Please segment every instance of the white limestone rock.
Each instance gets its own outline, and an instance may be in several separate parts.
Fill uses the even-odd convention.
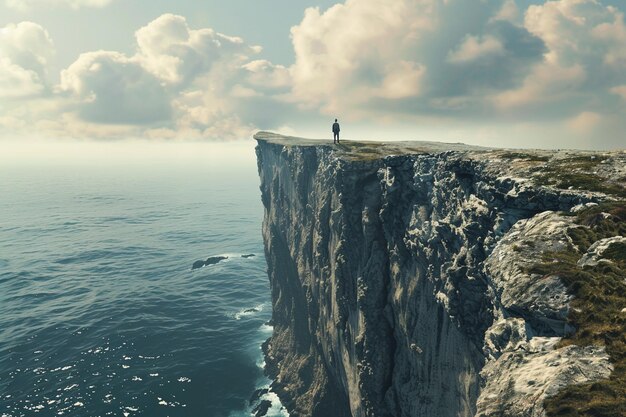
[[[542,417],[546,415],[543,406],[544,400],[555,395],[566,386],[572,384],[580,384],[608,378],[613,369],[604,347],[591,346],[581,347],[572,345],[555,350],[554,346],[561,338],[544,338],[536,337],[512,350],[505,353],[496,361],[489,362],[480,373],[486,383],[477,402],[476,417],[498,417],[505,416],[528,417]]]
[[[578,266],[585,267],[597,266],[601,262],[612,262],[611,260],[605,258],[604,254],[613,244],[626,244],[626,237],[622,236],[616,236],[614,237],[602,239],[592,244],[585,254],[581,258],[578,262]]]
[[[498,243],[485,262],[485,269],[495,294],[498,305],[506,314],[521,317],[529,321],[536,330],[547,331],[555,335],[564,335],[573,330],[567,325],[567,316],[572,296],[568,294],[566,288],[557,275],[545,276],[531,273],[530,269],[534,264],[542,262],[542,253],[555,252],[573,248],[567,235],[568,228],[577,227],[572,218],[550,211],[546,211],[528,219],[521,220],[514,225]]]

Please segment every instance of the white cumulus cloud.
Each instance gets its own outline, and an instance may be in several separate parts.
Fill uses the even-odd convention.
[[[524,28],[509,21],[514,18],[514,4],[508,1],[477,2],[473,3],[438,0],[392,0],[382,3],[375,0],[348,0],[323,12],[316,8],[307,9],[301,23],[291,29],[296,60],[290,70],[293,82],[292,99],[302,105],[319,109],[326,114],[347,113],[355,117],[366,117],[378,113],[437,113],[453,107],[457,111],[461,102],[472,108],[484,107],[484,98],[494,91],[517,87],[535,64],[542,60],[545,46],[542,41]],[[456,103],[448,108],[447,103]]]
[[[197,138],[223,138],[247,136],[255,129],[252,100],[274,100],[271,96],[289,88],[290,78],[287,68],[254,58],[262,51],[258,46],[250,45],[240,38],[219,33],[210,28],[191,29],[184,17],[172,14],[163,14],[135,32],[137,47],[135,54],[129,55],[114,51],[99,51],[82,54],[75,62],[62,72],[58,92],[66,98],[65,111],[74,115],[66,120],[75,125],[88,123],[135,126],[135,134],[146,134],[150,136]]]
[[[602,112],[609,102],[607,98],[615,86],[626,83],[626,32],[623,13],[612,7],[605,6],[595,0],[559,0],[530,6],[525,15],[524,24],[527,29],[546,43],[547,50],[543,61],[535,67],[519,88],[506,91],[496,97],[496,102],[503,107],[527,107],[543,113],[557,112],[573,114],[590,114],[589,106],[596,112]]]
[[[490,55],[502,55],[505,51],[504,47],[501,41],[492,36],[487,36],[482,39],[475,36],[468,36],[458,48],[458,49],[451,52],[448,57],[450,62],[457,63],[469,62],[480,59]]]
[[[199,75],[210,71],[218,66],[228,66],[238,68],[249,60],[249,56],[260,53],[261,47],[247,45],[243,39],[218,33],[209,28],[194,30],[190,29],[184,17],[171,14],[164,14],[136,32],[136,37],[139,48],[137,56],[143,66],[156,76],[169,83],[175,84],[188,83],[192,81]]]
[[[61,74],[61,90],[71,93],[78,102],[78,113],[84,120],[99,123],[122,124],[144,124],[168,119],[170,115],[170,97],[160,80],[142,67],[136,58],[130,58],[118,52],[102,51],[81,54],[77,60]]]
[[[412,59],[410,50],[422,41],[421,33],[435,30],[437,22],[432,19],[437,1],[393,1],[382,3],[370,0],[349,0],[344,4],[339,4],[322,13],[318,8],[307,8],[303,21],[291,29],[297,63],[290,69],[293,79],[293,98],[304,105],[321,107],[331,113],[350,107],[356,108],[359,103],[365,103],[372,99],[415,96],[421,92],[420,85],[424,69],[420,62]],[[409,82],[403,88],[402,81],[393,81],[396,75]]]
[[[10,98],[29,97],[35,96],[44,92],[48,86],[47,77],[47,67],[49,59],[54,53],[53,43],[45,29],[39,25],[31,22],[22,22],[16,25],[10,24],[0,29],[0,97]]]
[[[222,34],[210,28],[191,29],[184,17],[165,13],[135,32],[136,49],[132,54],[102,50],[83,53],[70,65],[61,72],[59,85],[50,85],[46,77],[53,46],[47,33],[40,25],[24,22],[3,28],[0,33],[0,96],[6,99],[0,103],[0,130],[12,133],[38,129],[50,136],[108,137],[127,136],[172,137],[198,139],[222,139],[248,137],[256,127],[265,123],[279,125],[279,119],[289,112],[277,97],[289,91],[291,78],[288,68],[257,58],[262,48],[247,43],[239,37]],[[34,96],[46,97],[38,101],[15,101]]]

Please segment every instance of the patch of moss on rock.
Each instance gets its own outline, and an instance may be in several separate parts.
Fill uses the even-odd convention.
[[[601,156],[576,156],[552,161],[549,165],[540,171],[535,178],[536,184],[554,186],[564,189],[570,189],[585,190],[595,192],[600,192],[621,197],[626,197],[626,187],[618,183],[610,181],[594,172],[598,165],[607,159],[607,157]]]
[[[342,157],[352,161],[369,161],[383,158],[386,156],[397,154],[397,155],[406,154],[422,154],[426,153],[423,149],[414,147],[397,146],[392,143],[362,142],[352,141],[345,141],[335,145],[334,148],[342,152]]]
[[[610,246],[604,253],[605,258],[609,259],[615,262],[622,263],[626,263],[626,243],[615,243]]]
[[[510,159],[519,159],[536,162],[546,162],[552,159],[548,156],[529,153],[519,152],[506,152],[499,155],[503,158]]]
[[[609,379],[586,384],[569,386],[557,395],[546,400],[544,404],[548,416],[571,417],[593,416],[598,417],[611,417],[626,416],[626,313],[622,312],[626,305],[626,246],[621,243],[612,245],[603,255],[613,262],[601,262],[594,266],[579,267],[577,263],[583,253],[596,241],[610,237],[626,235],[626,201],[605,203],[582,211],[577,214],[577,223],[585,227],[571,229],[569,234],[573,243],[580,252],[575,249],[556,253],[546,253],[541,263],[534,266],[531,272],[549,276],[559,276],[568,289],[575,297],[571,304],[571,311],[568,318],[577,331],[572,335],[561,340],[561,346],[573,344],[581,346],[594,345],[605,346],[614,370]]]

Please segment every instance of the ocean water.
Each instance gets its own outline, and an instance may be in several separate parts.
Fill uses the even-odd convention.
[[[85,148],[68,155],[22,162],[5,158],[0,167],[0,416],[147,416],[230,417],[251,415],[249,399],[254,390],[270,383],[263,375],[260,345],[271,333],[269,292],[261,233],[262,209],[252,145],[213,150],[208,144],[178,154],[174,145],[155,153],[126,155],[122,143],[111,147],[101,156],[80,157]],[[221,263],[191,271],[192,262],[216,255],[229,256]],[[235,164],[224,163],[231,151],[246,153]],[[286,415],[275,398],[268,416]]]

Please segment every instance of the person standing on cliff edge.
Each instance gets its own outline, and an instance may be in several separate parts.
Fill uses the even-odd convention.
[[[339,138],[340,126],[336,118],[335,121],[332,126],[332,129],[334,137],[334,145],[335,143],[338,144],[339,142]]]

